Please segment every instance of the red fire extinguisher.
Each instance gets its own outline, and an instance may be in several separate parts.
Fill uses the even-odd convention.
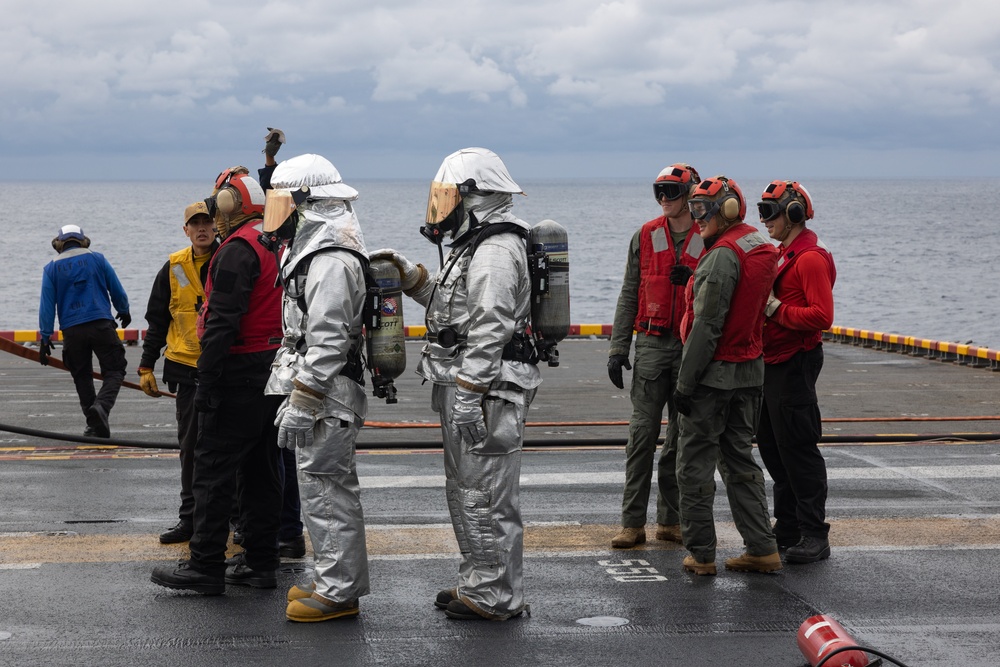
[[[797,638],[798,647],[811,666],[815,667],[821,663],[826,667],[865,667],[870,664],[866,653],[860,650],[846,650],[836,654],[828,660],[824,659],[839,648],[858,646],[857,643],[835,619],[826,615],[817,615],[806,619],[798,629]]]

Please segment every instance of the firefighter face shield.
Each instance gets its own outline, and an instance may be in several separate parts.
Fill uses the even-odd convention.
[[[688,200],[688,208],[692,216],[696,220],[708,220],[717,212],[719,207],[717,202],[701,199]]]
[[[277,232],[283,228],[294,227],[295,210],[309,197],[309,186],[303,186],[294,190],[276,189],[268,190],[265,199],[264,214],[262,231],[269,234]]]
[[[461,184],[446,183],[435,181],[431,183],[425,219],[425,225],[421,230],[421,234],[437,245],[443,241],[443,236],[460,228],[465,217],[465,212],[462,203],[463,197],[470,192],[475,190],[475,182],[471,179]]]
[[[258,237],[258,242],[272,252],[276,252],[285,241],[289,241],[294,238],[299,218],[297,208],[306,201],[309,194],[308,185],[294,190],[282,189],[274,189],[266,191],[263,219],[261,227],[262,232]]]
[[[664,198],[668,201],[672,201],[682,197],[689,192],[691,185],[682,183],[669,181],[662,181],[653,184],[654,195],[657,202],[661,202]]]

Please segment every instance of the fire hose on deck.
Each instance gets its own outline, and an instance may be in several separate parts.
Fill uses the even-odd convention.
[[[927,433],[824,435],[820,438],[820,445],[851,444],[927,443],[956,442],[985,442],[1000,441],[1000,432],[962,433],[932,434]],[[156,442],[140,440],[107,439],[53,432],[0,423],[0,431],[40,438],[95,445],[155,449],[179,449],[177,442]],[[628,441],[626,437],[609,438],[530,438],[525,440],[524,447],[624,447]],[[1000,421],[1000,416],[960,416],[956,417],[888,417],[834,418],[822,419],[823,423],[929,422]],[[370,443],[358,442],[358,449],[438,449],[442,447],[441,441],[437,439]],[[628,427],[628,421],[545,421],[526,423],[527,427],[557,428]],[[439,423],[418,423],[367,421],[363,432],[372,429],[440,429]],[[38,352],[6,338],[0,337],[0,350],[37,362],[39,358]],[[50,356],[49,363],[50,367],[67,370],[61,360]],[[125,381],[122,386],[141,391],[141,385]],[[175,398],[171,393],[161,392],[164,397]],[[95,372],[94,379],[101,379],[100,374]]]

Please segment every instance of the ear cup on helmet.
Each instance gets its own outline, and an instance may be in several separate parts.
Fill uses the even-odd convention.
[[[787,206],[785,210],[786,215],[790,223],[795,224],[800,224],[804,222],[806,218],[805,208],[798,200],[792,200]]]
[[[720,215],[728,222],[736,221],[739,217],[740,207],[740,200],[734,195],[726,198],[721,204],[719,209]]]
[[[230,187],[225,187],[216,194],[216,205],[219,213],[226,215],[232,214],[238,211],[241,207],[240,197],[238,192],[234,189]]]
[[[78,243],[80,247],[85,249],[90,247],[91,242],[89,237],[85,236],[81,239],[75,237],[71,237],[66,239],[61,239],[57,236],[50,241],[52,246],[58,253],[62,253],[65,249],[66,242],[72,241]]]

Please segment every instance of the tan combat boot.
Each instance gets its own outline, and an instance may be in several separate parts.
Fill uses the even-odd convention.
[[[655,536],[657,540],[674,542],[678,543],[682,543],[681,531],[679,524],[666,525],[657,523]]]
[[[714,576],[717,574],[717,570],[715,562],[707,563],[698,562],[692,555],[687,555],[683,561],[683,565],[684,569],[697,575],[706,576]]]
[[[630,548],[640,544],[645,543],[646,539],[645,527],[631,528],[633,527],[624,527],[618,534],[614,536],[611,542],[612,548]]]
[[[725,567],[730,570],[745,572],[759,572],[764,573],[773,572],[782,569],[783,566],[778,552],[776,550],[774,553],[763,556],[754,556],[744,552],[741,556],[733,558],[727,559],[725,563]]]

